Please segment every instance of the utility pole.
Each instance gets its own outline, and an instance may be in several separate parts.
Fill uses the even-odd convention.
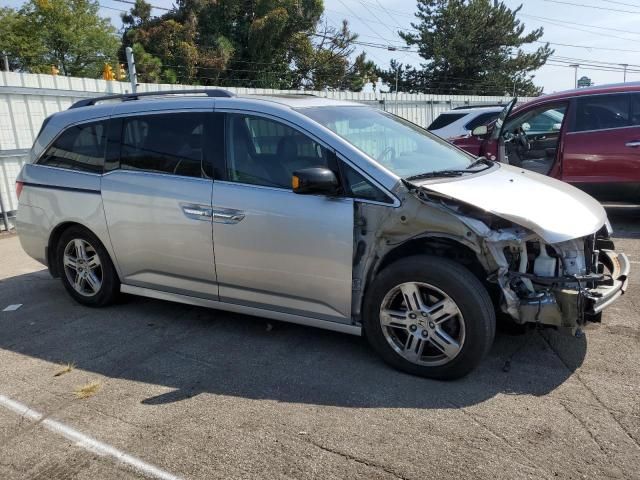
[[[133,52],[131,47],[126,47],[125,51],[128,65],[129,75],[130,80],[132,88],[132,93],[136,94],[137,88],[137,76],[134,57]]]
[[[399,67],[398,65],[396,69],[395,88],[395,95],[396,103],[397,105],[398,95],[398,81],[399,71]]]
[[[630,64],[622,63],[624,64],[619,64],[624,67],[623,74],[623,83],[626,83],[626,77],[627,69],[629,65]]]
[[[577,64],[572,64],[568,66],[575,68],[574,69],[574,88],[577,88],[577,75],[578,67],[581,65]]]
[[[4,70],[8,72],[9,70],[9,63],[8,56],[5,52],[3,55],[4,63]]]

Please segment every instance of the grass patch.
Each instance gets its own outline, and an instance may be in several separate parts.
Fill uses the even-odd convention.
[[[97,381],[93,381],[81,386],[76,388],[74,392],[75,396],[80,399],[84,399],[89,398],[95,395],[99,391],[101,387],[101,383]]]
[[[58,377],[70,372],[75,369],[75,364],[71,362],[64,364],[61,365],[61,369],[54,374],[54,377]]]

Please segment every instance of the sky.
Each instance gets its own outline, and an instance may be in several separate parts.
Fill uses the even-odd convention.
[[[596,85],[623,82],[623,68],[619,64],[629,64],[626,81],[640,81],[640,0],[503,0],[508,7],[513,8],[523,5],[518,17],[526,26],[526,32],[541,26],[545,29],[541,40],[548,42],[555,51],[549,63],[535,73],[534,84],[543,87],[545,93],[564,90],[574,87],[575,71],[569,64],[580,64],[577,70],[577,77],[588,76]],[[397,30],[410,31],[416,9],[416,0],[325,0],[325,21],[334,26],[340,25],[342,19],[348,19],[351,30],[358,34],[360,41],[400,47],[405,44],[397,34]],[[371,59],[381,66],[388,67],[391,58],[412,65],[419,65],[422,60],[417,53],[387,50],[380,48],[358,46],[356,54],[364,50]],[[121,0],[99,0],[102,15],[109,17],[117,28],[121,28],[120,11],[128,9],[129,5]],[[171,8],[173,0],[150,0],[152,4],[160,7]],[[16,7],[22,5],[22,0],[0,0],[0,4],[6,4]],[[534,44],[523,48],[528,51],[534,50],[538,45]],[[159,15],[165,12],[154,8],[153,13]]]

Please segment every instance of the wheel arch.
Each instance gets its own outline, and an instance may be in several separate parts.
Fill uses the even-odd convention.
[[[481,261],[479,252],[476,251],[462,239],[450,235],[435,233],[433,234],[425,234],[406,241],[389,250],[370,268],[360,300],[360,312],[362,312],[367,294],[375,277],[386,268],[399,260],[410,256],[421,255],[429,255],[447,258],[456,262],[469,270],[473,275],[477,277],[493,297],[493,289],[487,279],[489,273]]]
[[[115,266],[114,260],[101,239],[92,229],[81,223],[73,220],[69,220],[60,223],[53,228],[50,234],[46,249],[46,258],[49,271],[53,278],[59,278],[60,274],[57,263],[57,245],[63,233],[71,227],[79,227],[87,231],[97,238],[105,249],[110,257],[110,259]]]

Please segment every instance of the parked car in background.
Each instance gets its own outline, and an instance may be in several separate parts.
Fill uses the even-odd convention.
[[[503,105],[493,105],[489,106],[479,106],[459,107],[449,111],[440,114],[427,128],[430,132],[446,139],[468,134],[476,127],[487,124],[495,120],[503,109]]]
[[[477,156],[483,156],[550,176],[565,181],[585,191],[602,201],[640,203],[640,82],[583,88],[542,96],[512,110],[515,100],[508,105],[493,124],[476,128],[471,134],[454,138],[451,142]]]
[[[47,119],[18,178],[17,229],[24,251],[47,266],[77,302],[92,307],[106,306],[122,292],[364,335],[386,362],[411,374],[450,379],[466,374],[479,363],[493,344],[496,309],[510,315],[514,322],[545,324],[574,331],[589,321],[599,321],[601,312],[625,291],[630,266],[624,254],[614,252],[606,214],[601,205],[584,193],[562,182],[484,159],[478,160],[404,119],[358,104],[300,95],[236,97],[221,89],[129,95],[83,100]]]

